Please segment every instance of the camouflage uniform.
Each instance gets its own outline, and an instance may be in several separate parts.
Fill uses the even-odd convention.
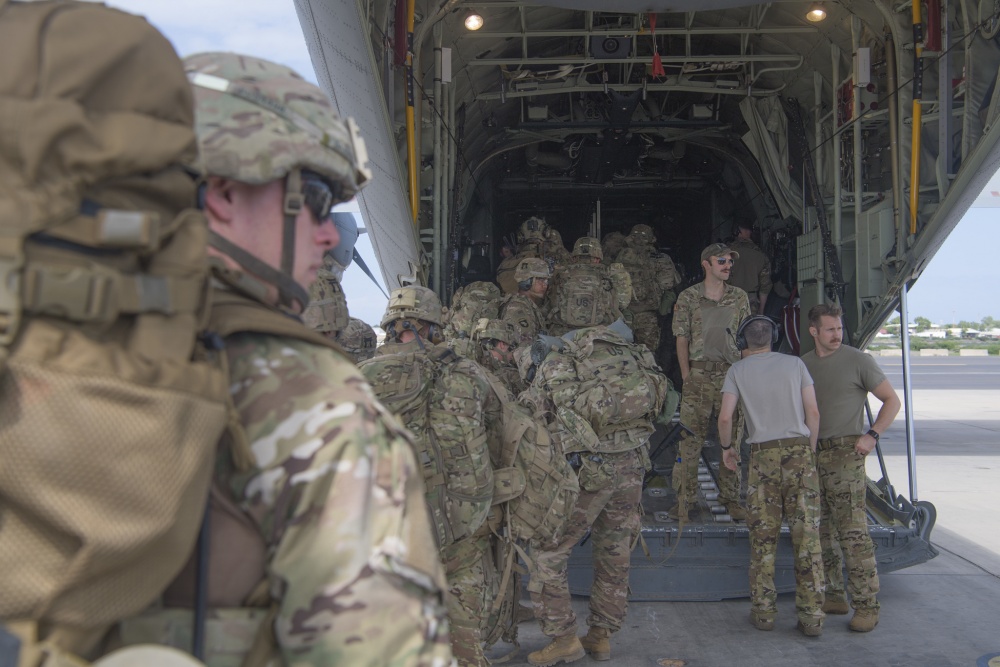
[[[870,391],[887,379],[871,356],[847,345],[842,345],[834,354],[820,359],[813,350],[802,357],[817,383],[817,399],[821,415],[817,462],[822,493],[821,524],[822,551],[826,578],[826,597],[828,601],[845,602],[849,591],[851,606],[858,610],[879,610],[877,595],[880,589],[874,543],[869,534],[866,499],[867,479],[864,456],[855,452],[855,445],[863,430],[863,416],[860,408]],[[858,405],[858,418],[853,425],[838,432],[833,422],[828,425],[832,430],[824,430],[823,408],[831,403]],[[827,378],[829,365],[836,365],[839,371],[834,377],[854,376],[852,384],[832,383]],[[844,560],[847,564],[847,591],[844,585]]]
[[[541,309],[530,296],[520,294],[507,295],[501,304],[498,315],[499,318],[513,325],[517,331],[519,344],[529,344],[536,338],[538,334],[546,332],[546,321]]]
[[[338,334],[335,340],[353,361],[357,364],[374,356],[377,345],[377,335],[372,327],[359,318],[350,317],[348,325]]]
[[[550,229],[543,219],[532,217],[522,223],[518,231],[518,244],[517,253],[512,257],[506,259],[498,266],[497,275],[497,282],[504,294],[514,294],[518,292],[517,281],[514,275],[515,270],[523,259],[532,258],[546,259],[549,263],[550,272],[554,265],[554,259],[546,255],[546,239]]]
[[[407,434],[374,398],[362,375],[322,337],[301,324],[293,315],[308,296],[294,278],[294,252],[283,252],[279,270],[239,246],[216,237],[211,240],[219,254],[238,264],[256,259],[253,277],[234,269],[219,268],[209,330],[223,340],[234,417],[228,441],[220,444],[215,473],[219,502],[237,508],[239,520],[263,540],[246,552],[225,541],[212,551],[212,561],[239,563],[256,557],[264,570],[231,593],[230,607],[254,600],[273,609],[258,637],[244,635],[244,650],[255,649],[255,659],[290,665],[442,665],[451,661],[443,602],[444,576],[434,555],[432,523],[424,501],[420,467]],[[370,175],[358,161],[364,151],[351,123],[339,120],[322,91],[282,65],[229,53],[193,55],[184,61],[195,90],[201,173],[234,179],[248,185],[264,185],[283,178],[287,195],[297,186],[308,211],[284,209],[284,233],[294,229],[302,213],[323,222],[338,197],[351,198]],[[280,217],[268,229],[281,239]],[[309,183],[306,168],[326,181]]]
[[[482,646],[484,626],[497,584],[491,546],[491,523],[499,526],[499,515],[486,496],[484,503],[475,498],[459,508],[450,499],[446,516],[434,509],[440,545],[439,555],[444,565],[449,588],[447,601],[453,653],[461,667],[488,667]],[[502,402],[511,399],[497,394],[484,369],[474,361],[451,354],[445,375],[434,373],[442,380],[433,384],[428,397],[435,435],[425,431],[416,433],[417,438],[434,438],[434,444],[418,443],[418,450],[425,449],[447,455],[459,442],[466,456],[461,464],[443,458],[445,479],[436,481],[437,486],[448,487],[451,479],[460,480],[464,487],[487,485],[492,496],[492,461],[497,455],[490,449],[500,444]],[[389,354],[440,355],[445,348],[419,339],[403,344],[394,339],[382,346],[375,357],[361,365],[361,370],[381,397],[399,385],[399,377],[388,377],[382,360]],[[387,332],[398,331],[394,323],[411,317],[416,331],[435,318],[435,314],[394,311],[396,295],[411,290],[420,290],[415,309],[440,309],[440,304],[430,290],[418,287],[395,290],[382,324]],[[475,517],[475,525],[454,525],[459,514]],[[450,437],[442,437],[441,429],[457,429]],[[435,487],[435,480],[428,479],[428,492]],[[435,470],[427,469],[425,475],[437,474]]]
[[[625,244],[625,236],[620,232],[610,232],[604,236],[601,242],[603,253],[602,263],[606,264],[610,264],[615,261],[619,253]]]
[[[739,257],[734,263],[728,283],[747,291],[751,312],[755,314],[759,312],[760,298],[769,294],[772,288],[770,261],[763,252],[753,241],[737,239],[729,244],[730,248],[739,253]]]
[[[317,278],[309,288],[309,303],[302,315],[303,323],[314,330],[334,338],[349,325],[350,318],[345,294],[335,273],[336,263],[328,253],[324,258],[324,265],[317,273]]]
[[[546,238],[542,247],[542,257],[546,259],[551,259],[554,266],[568,264],[571,260],[571,253],[565,247],[561,234],[555,228],[550,228],[547,232]]]
[[[268,541],[267,577],[278,607],[274,627],[285,664],[446,665],[450,659],[443,603],[444,576],[436,559],[429,515],[424,508],[422,475],[407,434],[374,398],[361,373],[333,351],[285,337],[243,333],[226,338],[233,401],[255,457],[251,469],[242,472],[224,447],[216,472],[217,481],[245,511]]]
[[[679,420],[695,434],[686,433],[678,444],[678,458],[673,470],[672,484],[681,508],[692,509],[697,501],[697,469],[703,444],[707,437],[710,418],[719,411],[722,385],[730,365],[741,358],[734,341],[724,330],[737,331],[741,321],[749,315],[749,304],[745,293],[741,289],[726,285],[722,298],[717,302],[703,296],[703,283],[699,283],[681,292],[674,306],[673,335],[688,339],[688,351],[691,364],[690,373],[684,382]],[[740,474],[720,465],[719,476],[720,503],[727,505],[740,503]],[[712,317],[710,354],[706,354],[706,337],[703,316],[707,311]],[[733,443],[739,443],[743,428],[741,416],[734,421]]]

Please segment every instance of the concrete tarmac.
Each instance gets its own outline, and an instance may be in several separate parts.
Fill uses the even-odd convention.
[[[779,615],[774,631],[761,633],[748,623],[749,599],[714,602],[632,602],[622,630],[612,637],[612,659],[604,664],[628,667],[836,667],[995,667],[1000,664],[1000,636],[1000,359],[919,359],[942,365],[913,367],[917,499],[931,501],[939,513],[931,538],[941,555],[927,563],[881,576],[881,623],[868,635],[848,631],[849,616],[827,616],[822,637],[806,638],[795,629],[794,594],[779,595]],[[897,492],[910,497],[903,412],[882,438],[887,470]],[[526,654],[549,643],[534,621],[520,624],[520,648],[506,664],[528,665]],[[877,358],[901,395],[900,359]],[[581,635],[586,631],[587,599],[573,600]],[[882,475],[876,457],[868,458],[869,475],[877,481]],[[571,664],[581,667],[597,663],[587,656]]]

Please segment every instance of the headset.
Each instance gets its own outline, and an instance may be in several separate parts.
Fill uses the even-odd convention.
[[[780,332],[777,324],[770,317],[763,315],[755,315],[745,318],[739,325],[734,341],[738,350],[742,351],[748,349],[748,343],[745,337],[745,329],[752,323],[756,321],[765,321],[771,325],[771,346],[778,342]]]

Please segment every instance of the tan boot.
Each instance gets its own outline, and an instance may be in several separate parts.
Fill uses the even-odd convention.
[[[745,508],[735,502],[724,505],[733,522],[734,521],[747,521],[747,514]]]
[[[822,609],[824,613],[831,615],[845,615],[849,612],[850,608],[846,600],[832,600],[828,599],[824,601]]]
[[[562,663],[571,663],[584,657],[586,653],[579,639],[574,633],[555,638],[549,645],[540,650],[527,654],[528,662],[537,667],[548,667]]]
[[[856,632],[870,632],[876,627],[879,621],[879,609],[867,608],[869,609],[857,609],[849,624],[849,629]]]
[[[586,652],[596,661],[605,661],[610,660],[610,639],[611,633],[609,629],[603,627],[591,626],[588,631],[587,635],[581,638],[581,644]]]

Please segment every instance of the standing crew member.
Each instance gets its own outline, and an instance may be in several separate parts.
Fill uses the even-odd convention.
[[[875,447],[881,434],[891,425],[900,408],[900,401],[889,381],[871,356],[843,343],[842,309],[834,305],[820,304],[810,308],[808,316],[815,349],[801,357],[816,382],[816,393],[821,416],[818,461],[822,499],[821,534],[827,591],[824,609],[829,614],[847,614],[848,608],[843,572],[845,559],[847,566],[847,590],[855,612],[849,626],[852,631],[869,632],[878,624],[879,604],[876,598],[879,588],[874,545],[870,537],[867,523],[865,458]],[[863,424],[863,408],[869,392],[883,402],[875,422],[867,432]]]
[[[738,348],[747,350],[745,358],[732,365],[725,378],[718,424],[724,464],[734,472],[739,464],[735,448],[739,443],[731,438],[734,412],[738,401],[742,403],[746,419],[750,449],[750,462],[747,505],[751,547],[750,581],[752,605],[750,621],[759,630],[772,630],[777,612],[774,565],[783,517],[789,526],[795,558],[797,628],[806,636],[815,637],[822,633],[823,578],[819,534],[819,485],[814,456],[820,422],[812,379],[801,360],[793,356],[771,352],[771,345],[778,335],[775,323],[763,315],[747,318],[736,334]]]
[[[759,247],[751,239],[752,228],[749,222],[739,222],[737,237],[729,246],[738,254],[738,260],[734,263],[729,280],[730,284],[740,288],[747,292],[750,303],[751,312],[757,314],[763,314],[768,296],[772,288],[770,260]]]
[[[672,485],[677,495],[677,504],[668,512],[672,518],[686,517],[697,510],[697,470],[702,446],[707,437],[708,425],[712,414],[719,412],[722,384],[730,365],[741,358],[731,334],[750,313],[748,300],[744,290],[727,284],[733,262],[739,255],[724,244],[716,243],[705,248],[701,254],[701,264],[706,276],[703,281],[686,289],[680,294],[674,307],[673,332],[676,337],[677,356],[683,380],[680,420],[689,430],[678,444],[678,459],[673,469]],[[719,499],[734,520],[746,519],[745,511],[740,505],[740,480],[739,467],[734,471],[720,465],[719,476]],[[730,437],[738,446],[742,425],[737,419],[736,430]]]

